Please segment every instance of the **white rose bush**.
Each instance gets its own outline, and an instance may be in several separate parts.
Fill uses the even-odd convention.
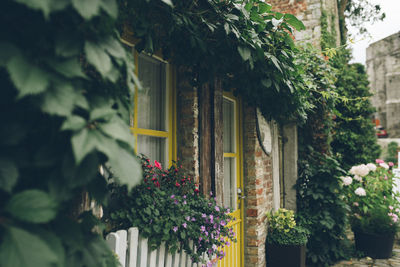
[[[367,233],[376,234],[394,233],[398,230],[400,221],[399,218],[400,215],[399,194],[393,191],[393,182],[394,176],[392,170],[394,164],[391,162],[387,163],[380,159],[376,159],[376,163],[371,163],[354,166],[349,170],[348,175],[340,177],[343,195],[349,209],[349,220],[353,231],[359,231]]]

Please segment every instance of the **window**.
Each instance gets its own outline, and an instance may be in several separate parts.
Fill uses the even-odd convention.
[[[134,111],[133,118],[131,122],[131,130],[136,140],[136,152],[143,154],[152,160],[157,160],[166,167],[170,164],[174,156],[173,141],[174,120],[173,97],[173,86],[171,76],[171,67],[165,62],[154,57],[142,54],[135,56],[136,61],[137,73],[142,85],[142,90],[135,89]]]
[[[224,161],[224,206],[230,207],[233,211],[237,209],[237,178],[239,161],[238,152],[238,144],[237,146],[238,137],[237,130],[238,132],[237,119],[237,101],[232,98],[224,97],[223,102],[223,139]]]

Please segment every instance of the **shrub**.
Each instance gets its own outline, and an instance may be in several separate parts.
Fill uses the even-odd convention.
[[[270,244],[289,245],[303,245],[307,243],[308,231],[304,228],[298,225],[295,220],[293,210],[280,209],[275,212],[271,212],[267,213],[267,224],[268,230],[266,242]]]
[[[392,162],[396,164],[398,163],[398,154],[399,144],[397,142],[393,141],[389,143],[387,149],[387,155],[385,159],[386,162]]]
[[[164,241],[173,254],[176,250],[184,249],[194,262],[199,262],[201,254],[206,252],[211,260],[215,256],[220,258],[224,256],[222,248],[234,240],[235,233],[227,225],[233,218],[228,215],[229,209],[217,206],[215,198],[207,198],[200,193],[197,186],[191,177],[186,176],[176,164],[167,169],[163,169],[157,161],[152,166],[147,158],[142,157],[142,165],[144,177],[143,182],[128,193],[125,187],[121,187],[116,184],[112,184],[111,209],[105,214],[106,221],[109,225],[109,230],[125,229],[134,226],[138,227],[142,235],[149,239],[149,245],[155,249]],[[190,244],[190,241],[194,241],[196,252]]]

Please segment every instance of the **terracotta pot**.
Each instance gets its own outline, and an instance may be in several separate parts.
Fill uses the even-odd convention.
[[[267,267],[305,267],[306,253],[306,245],[284,245],[270,244],[266,244],[266,253]]]
[[[395,233],[383,234],[376,234],[364,233],[360,231],[354,231],[355,245],[357,250],[364,252],[368,256],[375,259],[386,259],[391,257],[393,248]]]

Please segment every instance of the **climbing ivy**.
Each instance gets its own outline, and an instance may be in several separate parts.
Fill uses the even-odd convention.
[[[133,153],[133,138],[129,133],[130,96],[134,85],[133,58],[123,49],[115,30],[115,21],[118,15],[118,7],[114,0],[79,1],[75,0],[46,1],[36,0],[5,0],[0,3],[0,111],[1,128],[0,133],[0,213],[0,265],[17,267],[78,266],[117,266],[116,259],[106,245],[103,238],[93,231],[101,228],[101,223],[89,212],[81,212],[81,197],[87,194],[99,204],[106,205],[106,181],[99,173],[99,165],[111,168],[118,180],[130,188],[140,181],[141,168]]]
[[[272,11],[270,5],[260,0],[240,1],[195,0],[185,1],[172,1],[169,6],[158,0],[143,1],[127,0],[119,0],[120,12],[124,14],[120,18],[120,32],[126,32],[129,28],[137,41],[135,46],[138,51],[144,50],[151,53],[161,49],[165,59],[179,66],[185,66],[193,70],[194,75],[193,80],[194,84],[199,85],[210,82],[216,77],[223,79],[225,89],[237,88],[237,92],[243,96],[247,102],[260,107],[264,115],[279,120],[297,119],[306,117],[307,104],[304,100],[301,82],[298,78],[298,72],[301,68],[294,64],[294,56],[296,52],[292,37],[293,29],[300,30],[304,29],[304,25],[292,15]]]

